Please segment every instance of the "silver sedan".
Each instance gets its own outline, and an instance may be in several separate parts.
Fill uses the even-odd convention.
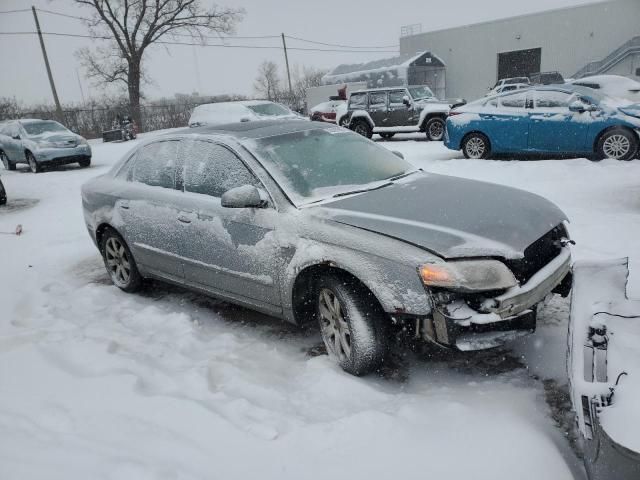
[[[146,277],[176,284],[297,323],[317,321],[329,354],[342,368],[353,374],[364,374],[381,366],[394,328],[406,328],[418,338],[461,350],[489,348],[536,328],[536,306],[552,291],[567,294],[570,284],[568,239],[565,214],[549,201],[529,193],[497,185],[426,173],[415,168],[398,155],[344,128],[313,122],[269,121],[193,129],[154,138],[128,154],[110,172],[87,182],[81,192],[87,229],[103,257],[106,268],[114,284],[126,292],[137,291]]]

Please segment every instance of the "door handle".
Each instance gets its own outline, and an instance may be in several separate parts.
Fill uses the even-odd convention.
[[[130,207],[128,202],[124,201],[122,201],[119,205],[120,208],[123,209],[128,210]]]

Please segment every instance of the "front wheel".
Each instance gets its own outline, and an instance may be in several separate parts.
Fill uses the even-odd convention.
[[[90,166],[91,164],[91,157],[88,157],[78,161],[79,166],[82,168],[86,168]]]
[[[117,287],[126,292],[132,293],[138,290],[142,284],[142,278],[138,270],[134,259],[126,243],[120,235],[112,229],[108,229],[104,234],[101,241],[101,251],[106,269],[112,281]]]
[[[36,160],[35,156],[30,152],[27,152],[26,155],[27,161],[30,169],[32,173],[38,173],[42,172],[42,168],[40,163]]]
[[[370,126],[366,121],[358,120],[354,122],[353,121],[351,127],[354,132],[359,134],[367,138],[371,139],[373,134],[372,128]]]
[[[5,153],[0,151],[0,158],[5,169],[11,171],[16,170],[16,165],[15,163],[10,161],[6,155]]]
[[[427,139],[431,141],[441,141],[444,136],[445,127],[445,123],[443,119],[438,117],[434,117],[427,121],[425,128]]]
[[[356,283],[333,275],[329,275],[320,279],[317,286],[317,311],[322,337],[330,357],[348,373],[359,376],[375,370],[383,362],[386,351],[386,339],[385,316],[372,293]]]
[[[465,158],[470,159],[487,159],[490,153],[490,143],[487,137],[480,133],[471,133],[465,137],[462,143],[462,148]]]
[[[631,160],[638,150],[638,139],[632,132],[623,128],[613,128],[605,133],[598,142],[597,149],[597,153],[600,158],[610,158],[620,160]]]

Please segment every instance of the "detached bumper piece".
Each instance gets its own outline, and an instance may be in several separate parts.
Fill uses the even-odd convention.
[[[584,461],[589,480],[617,480],[640,479],[640,441],[637,436],[640,429],[640,416],[638,412],[640,384],[640,301],[626,299],[626,286],[628,274],[627,258],[609,261],[576,263],[573,269],[574,279],[568,341],[569,353],[567,363],[571,397],[579,431],[584,440]]]

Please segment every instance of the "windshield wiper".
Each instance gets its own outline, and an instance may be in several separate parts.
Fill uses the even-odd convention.
[[[402,178],[404,178],[421,170],[416,169],[418,170],[414,170],[393,176],[387,179],[390,182],[398,180]]]
[[[353,194],[362,193],[379,189],[392,185],[392,184],[391,180],[382,184],[373,187],[354,190],[345,192],[341,192],[333,195],[332,198],[335,198],[349,195]]]

